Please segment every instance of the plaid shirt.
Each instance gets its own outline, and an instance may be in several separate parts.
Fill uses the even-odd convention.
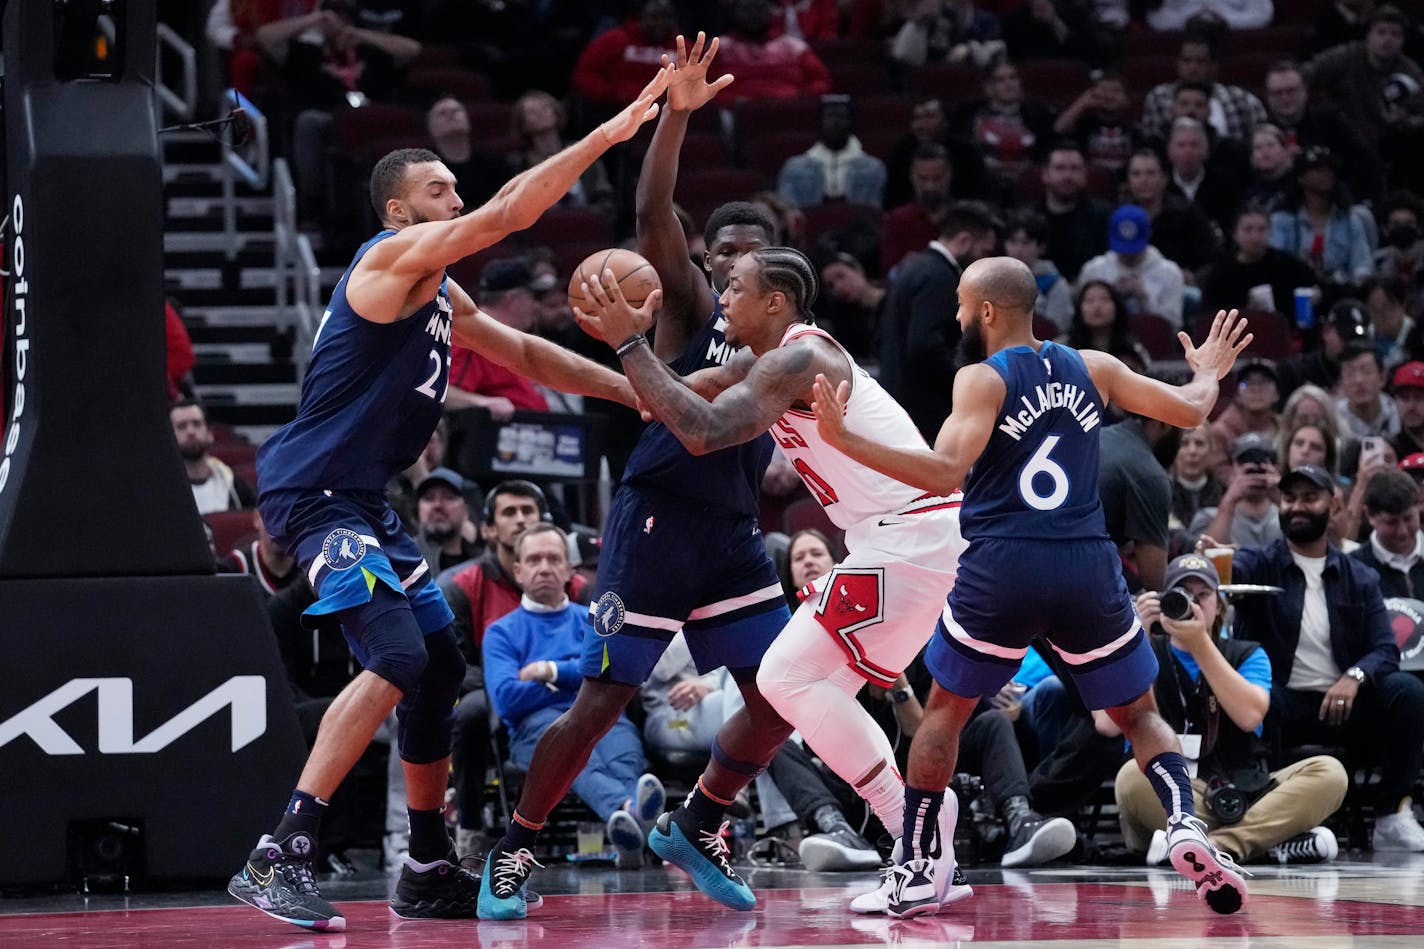
[[[1219,109],[1226,128],[1216,130],[1225,137],[1247,144],[1255,127],[1268,121],[1265,108],[1256,96],[1239,87],[1214,83],[1212,98],[1212,124],[1216,124]],[[1165,139],[1169,133],[1172,120],[1172,106],[1178,83],[1161,83],[1152,89],[1145,99],[1142,126],[1144,134]]]

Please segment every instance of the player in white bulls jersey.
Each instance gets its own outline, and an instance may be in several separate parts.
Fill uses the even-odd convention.
[[[637,311],[627,304],[616,284],[601,275],[583,292],[596,301],[596,310],[578,317],[619,351],[626,374],[645,406],[695,455],[754,439],[768,429],[833,522],[846,530],[847,558],[813,583],[813,591],[763,658],[756,684],[773,707],[799,731],[811,749],[864,798],[892,834],[903,826],[904,789],[888,739],[854,697],[866,680],[888,688],[927,642],[954,577],[962,543],[958,521],[959,494],[929,495],[887,477],[831,448],[820,436],[811,407],[811,390],[818,373],[848,384],[847,426],[909,450],[929,450],[906,412],[826,333],[810,322],[818,285],[814,267],[801,252],[781,247],[751,251],[733,267],[722,300],[728,342],[747,348],[727,365],[698,373],[698,391],[718,393],[708,402],[656,359],[642,337],[659,302],[654,295]],[[968,887],[954,880],[952,844],[955,807],[942,809],[946,830],[939,858],[942,906],[971,894]],[[853,907],[863,911],[883,910],[885,894],[877,891]]]

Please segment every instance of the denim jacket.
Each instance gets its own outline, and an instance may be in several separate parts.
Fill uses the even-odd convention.
[[[1331,652],[1341,671],[1357,665],[1372,684],[1398,669],[1399,653],[1380,590],[1379,573],[1332,546],[1327,550],[1323,581],[1330,626]],[[1236,629],[1233,636],[1260,642],[1271,660],[1274,684],[1282,688],[1289,680],[1299,639],[1305,592],[1305,577],[1295,563],[1285,539],[1263,547],[1238,550],[1231,572],[1234,583],[1267,584],[1284,588],[1280,595],[1247,595],[1236,601]]]

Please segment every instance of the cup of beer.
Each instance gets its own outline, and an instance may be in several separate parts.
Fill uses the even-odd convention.
[[[1208,547],[1203,552],[1206,557],[1211,560],[1217,572],[1221,586],[1232,584],[1232,562],[1235,548],[1229,547]]]

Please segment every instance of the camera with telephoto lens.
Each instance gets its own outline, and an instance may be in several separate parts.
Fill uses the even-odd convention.
[[[1164,591],[1159,598],[1160,610],[1163,616],[1176,621],[1182,621],[1192,618],[1191,606],[1193,599],[1190,593],[1179,585]]]
[[[1238,823],[1243,817],[1249,806],[1248,798],[1236,785],[1226,778],[1218,777],[1211,781],[1205,795],[1205,803],[1222,824],[1230,825]]]

